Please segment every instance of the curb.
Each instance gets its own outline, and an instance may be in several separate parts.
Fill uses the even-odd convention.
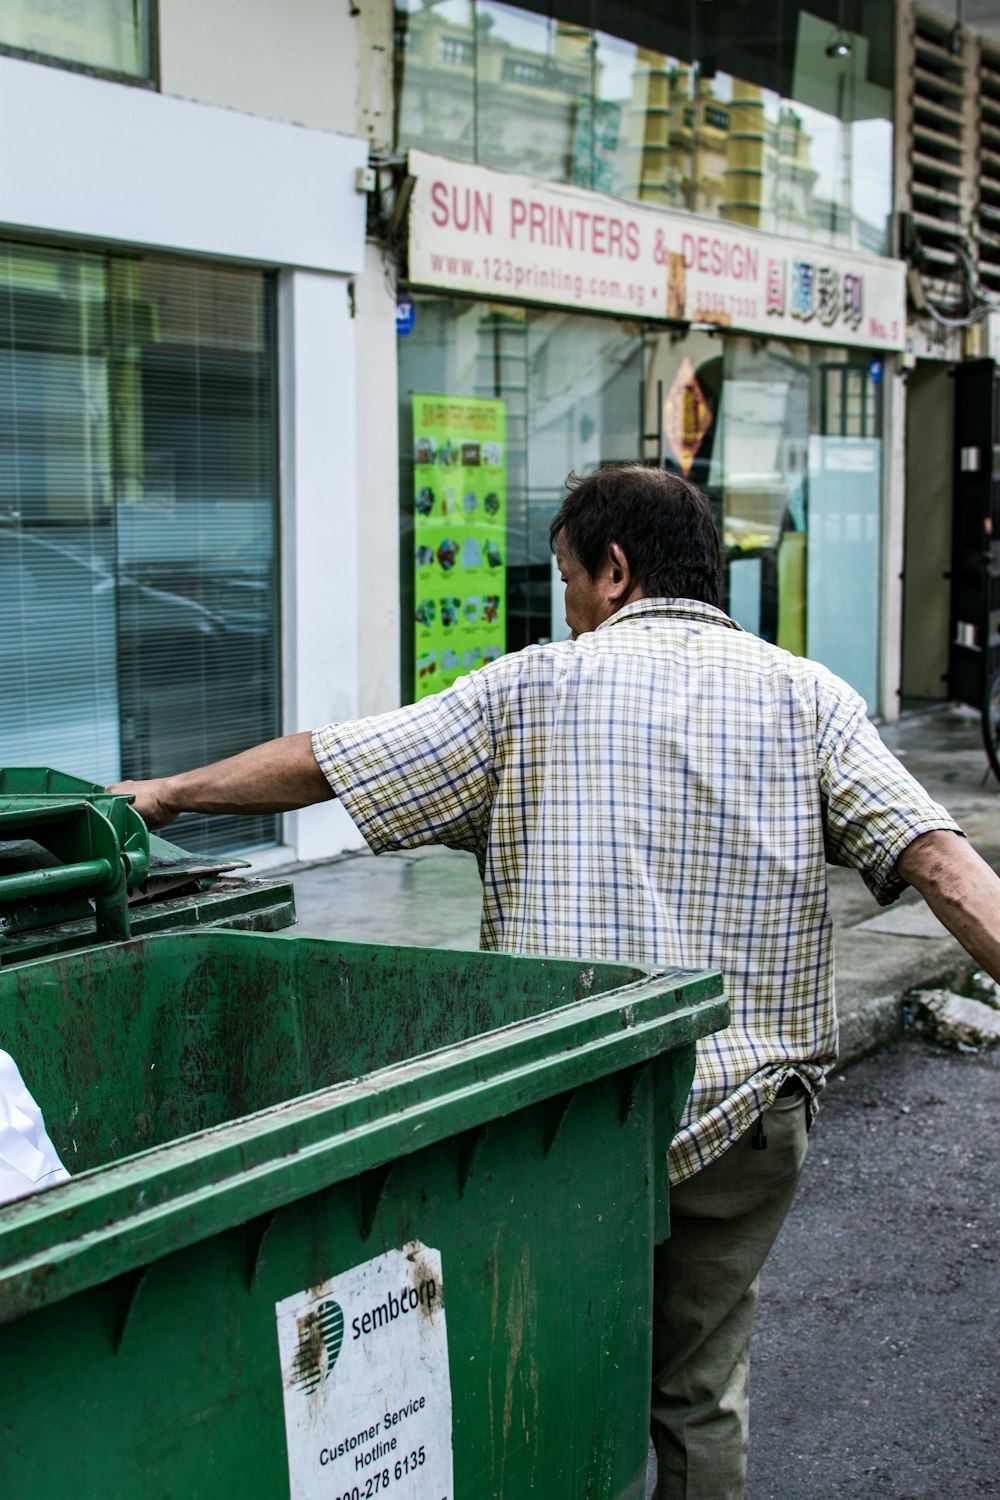
[[[865,998],[840,1015],[840,1042],[837,1061],[831,1071],[831,1075],[881,1051],[900,1039],[911,1027],[905,1015],[907,996],[915,989],[955,989],[965,980],[974,964],[974,959],[963,953],[949,960],[928,967],[919,980],[911,979],[905,986],[885,994]]]

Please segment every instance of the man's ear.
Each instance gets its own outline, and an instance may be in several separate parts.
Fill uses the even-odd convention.
[[[619,600],[624,600],[632,592],[633,580],[629,562],[622,548],[616,543],[611,543],[608,549],[608,570],[611,596]]]

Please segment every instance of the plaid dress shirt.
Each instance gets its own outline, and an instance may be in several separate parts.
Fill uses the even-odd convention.
[[[838,1050],[826,862],[856,867],[882,905],[905,889],[894,868],[904,849],[924,831],[959,828],[885,748],[856,693],[823,667],[762,642],[711,606],[680,599],[642,599],[575,640],[524,649],[486,666],[435,697],[371,719],[316,729],[313,750],[335,793],[375,852],[439,843],[475,853],[485,887],[481,943],[486,949],[723,971],[733,1013],[730,1027],[698,1043],[696,1076],[683,1123],[669,1150],[671,1178],[679,1182],[722,1153],[772,1102],[783,1080],[794,1072],[815,1097]]]

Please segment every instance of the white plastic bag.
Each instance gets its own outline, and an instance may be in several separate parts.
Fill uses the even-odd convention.
[[[66,1180],[70,1176],[62,1164],[46,1130],[40,1109],[25,1085],[13,1057],[0,1049],[0,1205]]]

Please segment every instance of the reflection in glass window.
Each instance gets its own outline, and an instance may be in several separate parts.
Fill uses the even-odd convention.
[[[692,332],[681,341],[650,331],[645,349],[644,453],[695,481],[712,499],[724,541],[728,612],[745,628],[790,651],[823,662],[850,683],[874,708],[878,690],[882,465],[881,362],[865,353],[773,340],[764,345],[750,339]]]
[[[806,653],[806,552],[808,543],[806,461],[810,414],[810,369],[808,348],[775,342],[762,349],[748,341],[735,339],[726,342],[716,441],[716,484],[724,495],[723,530],[729,573],[730,610],[745,627],[800,655]]]
[[[60,0],[5,0],[0,9],[0,49],[18,49],[37,56],[136,78],[146,78],[152,74],[149,0]]]
[[[271,281],[262,272],[0,244],[0,680],[3,684],[0,765],[47,765],[96,781],[165,774],[229,755],[278,732],[275,428]],[[273,842],[275,820],[184,820],[178,840],[193,850],[224,849]]]
[[[116,407],[118,618],[118,673],[121,697],[123,770],[129,775],[162,775],[229,756],[278,732],[276,649],[276,471],[270,280],[259,273],[150,258],[111,260],[111,279]],[[177,841],[192,849],[268,842],[273,838],[274,819],[224,819],[182,819]]]
[[[505,483],[506,647],[511,650],[566,634],[561,590],[548,542],[548,527],[563,497],[565,479],[571,468],[585,474],[605,460],[635,458],[642,345],[638,331],[612,320],[430,297],[421,299],[413,333],[399,344],[401,541],[403,593],[403,693],[412,698],[414,677],[414,616],[421,603],[414,596],[410,560],[414,555],[414,440],[412,410],[414,393],[485,397],[503,402],[506,438]],[[460,593],[461,566],[448,573],[448,593]],[[440,609],[445,601],[438,594],[433,603]]]
[[[892,170],[892,91],[870,80],[869,42],[856,33],[850,58],[828,57],[829,24],[801,10],[794,18],[783,92],[703,59],[674,56],[589,28],[489,0],[451,0],[423,9],[420,0],[406,0],[397,11],[398,142],[467,160],[734,222],[767,232],[880,254],[888,253]]]
[[[116,610],[112,492],[111,411],[105,263],[101,257],[16,245],[0,245],[0,676],[3,710],[0,720],[0,765],[50,765],[89,778],[115,779],[120,771],[115,643]]]
[[[594,143],[592,185],[602,190],[668,206],[685,206],[686,186],[671,153],[671,89],[678,65],[660,54],[600,33],[595,33]]]
[[[476,96],[478,159],[483,165],[521,171],[545,179],[591,183],[591,106],[592,84],[591,33],[585,28],[530,14],[492,0],[479,0],[476,6],[477,72]]]
[[[399,139],[406,145],[459,160],[475,160],[475,50],[472,0],[450,0],[425,8],[420,0],[405,0],[396,10],[397,127]]]

